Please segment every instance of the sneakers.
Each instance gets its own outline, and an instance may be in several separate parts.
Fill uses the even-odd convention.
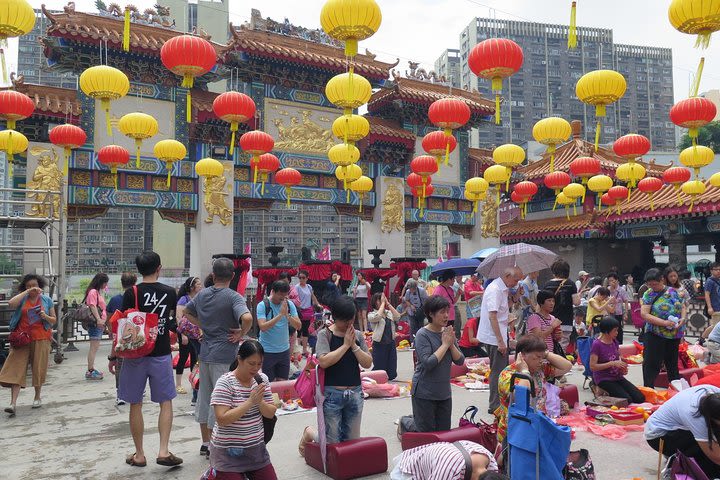
[[[41,408],[42,404],[40,399],[34,399],[31,408],[34,409]]]
[[[101,380],[104,378],[103,373],[100,372],[94,369],[92,370],[87,370],[85,374],[85,378],[89,380]]]
[[[14,416],[16,412],[15,407],[16,409],[15,405],[11,405],[13,404],[10,405],[4,409],[4,413],[5,412],[11,415],[9,416]]]
[[[126,402],[118,397],[116,399],[116,406],[121,406],[126,404]]]
[[[191,407],[195,407],[196,405],[196,401],[194,398],[190,403]]]
[[[200,448],[200,455],[205,456],[209,456],[209,445],[205,444],[202,444]]]

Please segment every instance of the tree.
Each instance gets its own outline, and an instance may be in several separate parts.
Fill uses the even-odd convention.
[[[697,144],[709,147],[715,152],[720,152],[720,121],[714,121],[700,128],[698,134]],[[687,133],[682,138],[679,147],[681,150],[692,146],[692,140]]]

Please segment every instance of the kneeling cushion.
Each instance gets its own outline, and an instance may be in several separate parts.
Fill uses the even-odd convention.
[[[565,400],[568,404],[571,409],[575,407],[579,402],[579,395],[578,390],[576,385],[570,384],[566,384],[561,387],[559,395],[560,399]]]
[[[388,454],[385,439],[378,437],[366,437],[339,443],[327,445],[327,470],[326,475],[336,480],[348,480],[387,472],[388,466]],[[311,442],[305,446],[305,460],[307,464],[319,471],[323,472],[322,458],[319,443]]]
[[[461,440],[465,440],[483,444],[483,439],[482,432],[475,426],[469,425],[449,430],[432,432],[407,432],[403,434],[401,442],[402,450],[406,450],[431,443],[442,442],[447,442],[451,443]]]

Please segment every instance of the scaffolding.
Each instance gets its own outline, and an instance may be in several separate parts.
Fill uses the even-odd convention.
[[[67,214],[64,191],[35,190],[31,189],[0,188],[0,228],[5,229],[12,233],[13,230],[22,230],[24,234],[29,231],[39,232],[42,239],[37,245],[28,245],[24,240],[20,246],[11,242],[0,246],[0,253],[22,253],[24,261],[28,256],[41,256],[40,272],[48,281],[49,289],[48,293],[55,303],[57,321],[55,336],[55,362],[60,363],[62,359],[61,339],[65,320],[62,313],[63,300],[66,280],[65,269]],[[0,278],[17,278],[16,274],[1,274]],[[7,307],[7,301],[0,304]],[[53,240],[56,235],[57,241]]]

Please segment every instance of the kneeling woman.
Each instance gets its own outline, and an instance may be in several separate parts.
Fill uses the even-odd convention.
[[[628,364],[621,359],[617,339],[621,323],[613,316],[605,316],[599,323],[600,337],[593,342],[591,349],[590,364],[594,383],[613,397],[624,398],[630,403],[641,403],[645,401],[644,396],[637,387],[625,378],[628,370]]]
[[[677,450],[694,459],[710,479],[720,477],[720,388],[708,385],[700,385],[681,391],[666,402],[649,418],[645,426],[645,438],[651,447],[667,456],[674,454]]]
[[[216,480],[264,479],[273,480],[277,478],[264,441],[263,417],[272,418],[276,411],[267,377],[258,373],[262,365],[264,350],[260,343],[254,340],[246,340],[241,344],[238,354],[238,363],[236,369],[220,377],[212,393],[211,402],[216,418],[216,423],[212,433],[210,449],[210,465],[214,472]]]

